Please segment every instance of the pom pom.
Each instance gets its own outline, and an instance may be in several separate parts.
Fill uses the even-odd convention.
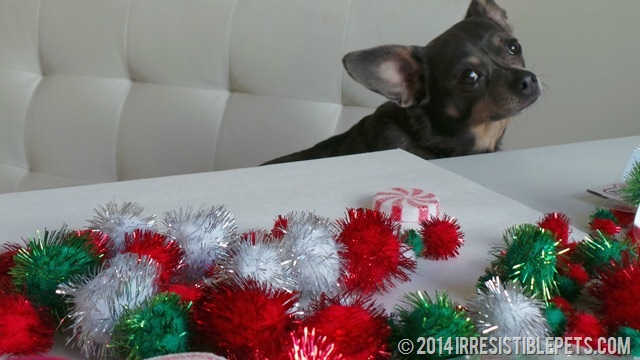
[[[556,278],[556,283],[558,291],[559,296],[564,298],[571,302],[576,301],[581,294],[582,290],[582,286],[574,280],[566,276],[558,275]]]
[[[231,250],[231,255],[220,262],[219,267],[224,270],[226,275],[237,282],[241,282],[244,280],[253,280],[263,285],[272,287],[276,289],[283,289],[290,292],[297,289],[297,284],[292,275],[293,271],[292,269],[293,261],[291,253],[288,246],[280,242],[275,242],[271,241],[270,234],[263,232],[256,232],[253,241],[246,240],[237,242]]]
[[[391,340],[393,349],[397,349],[399,341],[403,339],[416,339],[420,337],[439,339],[444,345],[448,341],[453,342],[458,337],[477,337],[478,333],[472,321],[462,308],[451,301],[446,293],[436,294],[435,301],[430,298],[427,293],[419,291],[404,295],[403,303],[397,306],[391,318],[392,335]],[[440,357],[446,357],[458,355],[455,351],[455,347],[448,347],[444,346],[438,353],[433,355]],[[403,356],[418,359],[422,355],[414,354],[403,354]]]
[[[609,237],[601,232],[597,232],[579,242],[574,252],[574,257],[577,261],[581,262],[585,269],[590,274],[595,274],[601,271],[615,266],[624,263],[631,258],[636,258],[635,245],[627,240],[617,240]]]
[[[232,214],[223,206],[214,206],[196,211],[191,208],[182,209],[165,213],[163,222],[167,228],[167,234],[178,242],[185,252],[185,261],[187,265],[185,277],[187,281],[196,282],[203,278],[208,268],[216,262],[229,256],[229,248],[237,239],[237,224]]]
[[[606,235],[611,236],[618,234],[621,230],[621,227],[616,224],[613,220],[608,219],[596,218],[589,223],[590,229],[593,232],[600,232]]]
[[[551,301],[550,305],[554,305],[561,310],[566,314],[569,315],[573,314],[574,310],[574,309],[570,302],[565,299],[565,298],[558,296],[554,296],[551,300]]]
[[[284,235],[288,228],[288,220],[285,216],[279,215],[274,222],[274,225],[271,231],[271,233],[275,239],[281,239]]]
[[[156,231],[156,227],[155,216],[142,216],[144,209],[141,205],[133,202],[124,202],[120,205],[114,202],[110,202],[94,210],[95,214],[93,219],[89,221],[90,229],[100,231],[109,236],[116,252],[121,251],[124,246],[125,238],[125,233],[130,233],[137,229]]]
[[[571,231],[570,225],[570,221],[566,214],[556,212],[552,212],[545,215],[538,223],[540,227],[553,233],[557,241],[564,245],[569,242],[569,238]]]
[[[581,286],[586,284],[590,280],[590,276],[584,267],[580,264],[568,264],[567,266],[566,275],[571,279]]]
[[[424,248],[424,244],[422,239],[420,235],[416,230],[412,229],[408,229],[402,234],[401,238],[402,242],[406,244],[412,248],[413,252],[417,255],[421,254]]]
[[[410,249],[399,240],[400,225],[392,220],[387,216],[379,212],[367,209],[348,209],[346,219],[339,219],[337,223],[339,234],[336,241],[344,245],[345,249],[340,255],[347,260],[346,268],[347,272],[345,283],[348,290],[366,293],[385,291],[389,288],[395,286],[397,281],[405,282],[410,279],[409,274],[416,266],[416,262],[404,255]]]
[[[0,282],[5,281],[10,281],[11,277],[9,272],[15,265],[14,257],[18,253],[22,246],[12,243],[8,243],[4,244],[0,247]]]
[[[621,327],[615,332],[614,337],[629,338],[630,342],[630,351],[629,355],[636,357],[640,356],[640,330],[635,329],[628,327]]]
[[[185,254],[176,242],[168,240],[166,236],[153,231],[143,230],[138,229],[131,233],[125,234],[125,243],[123,251],[129,253],[136,254],[140,257],[145,256],[157,262],[159,267],[160,273],[158,278],[159,284],[168,284],[178,274],[184,266],[183,260]]]
[[[337,352],[334,344],[328,342],[327,337],[316,334],[316,330],[305,327],[302,331],[292,332],[291,337],[292,343],[292,349],[288,351],[288,360],[344,360],[343,356]]]
[[[640,161],[637,161],[632,167],[630,171],[626,174],[625,179],[625,184],[620,190],[621,195],[624,200],[630,204],[636,206],[640,205]]]
[[[115,325],[111,344],[114,348],[116,354],[123,358],[136,359],[143,359],[168,354],[188,352],[189,330],[189,305],[182,302],[178,294],[162,293],[153,297],[136,308],[125,310]]]
[[[287,227],[282,229],[283,233],[282,241],[290,250],[293,257],[292,268],[293,276],[297,283],[302,299],[307,299],[318,296],[324,293],[332,294],[338,291],[339,281],[343,271],[343,261],[339,254],[344,251],[344,245],[336,243],[335,237],[329,219],[310,213],[294,213],[286,215]]]
[[[43,234],[29,239],[25,248],[20,249],[14,257],[15,266],[9,271],[13,282],[19,289],[25,289],[27,297],[38,304],[49,306],[58,317],[63,317],[65,303],[62,297],[56,293],[58,285],[67,281],[73,276],[79,276],[93,272],[101,262],[101,257],[94,245],[85,237],[79,236],[63,227],[60,231],[51,231],[45,230]]]
[[[468,301],[467,310],[476,327],[482,336],[509,337],[545,337],[549,335],[549,330],[544,311],[546,306],[540,301],[525,295],[521,285],[515,282],[501,283],[500,278],[494,278],[485,283],[485,290],[479,290],[477,295]]]
[[[30,355],[49,352],[53,344],[55,327],[54,320],[46,307],[41,307],[34,304],[23,295],[12,291],[10,284],[6,283],[0,283],[0,357],[4,359],[4,355],[19,356]]]
[[[184,303],[194,303],[200,300],[202,294],[202,290],[201,286],[197,285],[173,284],[168,284],[162,287],[162,292],[168,292],[173,293],[179,296]]]
[[[156,283],[160,272],[156,262],[144,256],[140,257],[135,254],[118,254],[110,262],[110,266],[103,269],[94,277],[87,276],[59,286],[58,293],[68,296],[71,308],[67,317],[71,321],[72,337],[68,341],[81,349],[82,354],[88,357],[103,357],[109,355],[110,348],[108,345],[111,339],[113,326],[124,311],[141,305],[156,293]]]
[[[505,232],[503,239],[505,243],[505,247],[494,247],[493,252],[496,257],[496,264],[509,280],[517,281],[533,296],[539,296],[546,302],[557,293],[557,286],[555,282],[557,259],[558,254],[556,237],[550,232],[532,224],[524,224],[511,227]]]
[[[614,215],[615,219],[615,222],[622,227],[625,227],[630,225],[633,224],[635,213],[628,210],[626,210],[610,209],[610,212]]]
[[[195,331],[201,343],[212,346],[216,353],[235,359],[265,359],[282,353],[283,342],[288,338],[293,326],[293,307],[297,299],[295,294],[282,290],[272,290],[253,281],[246,281],[242,283],[226,283],[213,287],[205,287],[202,301],[194,307]]]
[[[96,252],[103,259],[107,259],[112,254],[114,254],[113,245],[108,235],[97,230],[76,230],[74,236],[80,237],[86,239],[87,242],[93,244]]]
[[[601,272],[589,293],[597,300],[598,306],[598,313],[601,315],[603,322],[608,328],[613,329],[623,326],[628,326],[636,329],[640,329],[640,306],[638,306],[638,299],[640,299],[640,262],[634,262],[624,267],[620,267]]]
[[[550,330],[552,335],[558,337],[562,336],[564,334],[568,320],[566,315],[562,310],[552,303],[550,303],[545,310],[545,316]]]
[[[458,249],[463,243],[464,239],[464,235],[456,219],[443,214],[443,218],[432,217],[428,220],[425,220],[420,223],[421,227],[420,233],[424,243],[424,248],[420,254],[422,256],[429,259],[438,260],[454,258],[459,254]]]
[[[569,317],[565,334],[565,337],[573,338],[576,345],[581,346],[586,345],[585,338],[597,339],[601,337],[605,336],[605,332],[599,321],[594,315],[582,312],[573,314]]]
[[[324,296],[312,305],[313,311],[309,317],[304,321],[304,325],[310,328],[315,328],[318,334],[326,337],[329,342],[335,345],[335,351],[347,359],[357,360],[387,358],[389,354],[388,345],[390,330],[384,310],[368,298],[358,297],[343,303],[337,298],[331,298]]]

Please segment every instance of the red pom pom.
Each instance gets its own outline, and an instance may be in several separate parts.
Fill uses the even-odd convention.
[[[304,325],[310,328],[314,328],[318,334],[326,337],[327,341],[335,345],[336,352],[341,354],[345,359],[358,360],[385,358],[389,356],[388,342],[391,330],[383,310],[367,298],[358,298],[349,304],[344,304],[337,298],[322,297],[318,302],[312,305],[313,313],[304,321]]]
[[[566,273],[569,278],[573,280],[580,285],[584,285],[591,279],[585,268],[580,264],[567,264],[567,269]]]
[[[638,299],[640,299],[640,262],[635,262],[624,267],[602,272],[598,280],[589,291],[598,301],[598,312],[601,316],[604,324],[611,329],[616,329],[620,326],[627,326],[636,329],[640,329],[640,306],[638,306]]]
[[[289,354],[288,360],[344,360],[344,357],[339,353],[338,353],[334,344],[329,342],[325,336],[317,334],[315,329],[310,329],[306,327],[297,331],[292,332],[291,337],[292,344],[288,356]]]
[[[589,224],[592,231],[599,231],[606,235],[611,236],[617,234],[621,231],[621,227],[614,222],[613,220],[604,218],[594,218]]]
[[[0,284],[0,356],[5,355],[22,356],[48,352],[51,348],[53,344],[55,327],[53,318],[47,308],[43,308],[36,306],[31,302],[22,294],[18,294],[10,290],[10,284]]]
[[[9,271],[15,266],[14,257],[18,252],[20,250],[21,246],[17,244],[4,244],[0,252],[0,281],[5,280],[10,280],[11,276],[9,275]]]
[[[635,215],[635,213],[628,211],[613,209],[609,210],[611,211],[617,220],[618,224],[622,227],[625,227],[633,223]]]
[[[605,332],[603,327],[598,319],[594,315],[582,312],[578,312],[570,316],[567,323],[567,327],[564,336],[567,338],[571,337],[575,345],[582,346],[587,345],[585,338],[589,337],[594,341],[599,338],[605,336]],[[575,338],[583,338],[579,342]]]
[[[241,284],[228,283],[213,287],[204,288],[202,300],[194,308],[194,316],[196,333],[200,341],[204,346],[208,345],[213,346],[213,351],[232,359],[264,359],[281,356],[284,342],[288,340],[289,334],[293,327],[292,310],[298,297],[293,293],[282,290],[270,290],[264,286],[252,281],[247,281]]]
[[[285,216],[279,215],[276,220],[275,219],[274,225],[271,231],[272,235],[277,239],[281,239],[285,236],[284,235],[288,228],[288,220]]]
[[[82,237],[86,237],[88,241],[94,245],[95,250],[97,254],[102,255],[103,259],[113,253],[114,245],[107,234],[97,230],[78,230],[74,233],[78,236]]]
[[[155,261],[159,264],[160,271],[159,284],[166,284],[170,283],[172,278],[184,268],[184,253],[176,241],[168,240],[167,236],[153,231],[137,229],[132,233],[125,234],[125,244],[123,252],[127,252],[143,256],[147,256]]]
[[[436,260],[454,258],[459,254],[458,250],[464,241],[464,235],[456,219],[445,215],[441,218],[433,217],[427,220],[421,222],[420,234],[423,240],[424,247],[420,255],[426,258]]]
[[[569,315],[573,314],[574,310],[574,309],[570,302],[564,298],[559,296],[554,296],[551,300],[555,306],[561,310],[564,314]]]
[[[348,261],[346,265],[347,275],[345,281],[346,288],[351,291],[360,291],[366,293],[371,293],[385,290],[395,285],[395,281],[409,281],[408,272],[414,269],[416,265],[415,261],[403,255],[410,251],[409,247],[401,242],[399,236],[400,225],[382,213],[368,209],[361,208],[359,209],[348,209],[346,219],[339,219],[337,223],[339,230],[337,242],[344,244],[345,248],[340,255]]]
[[[176,294],[180,297],[183,302],[188,303],[190,302],[193,303],[197,302],[202,296],[202,288],[198,285],[172,284],[170,284],[163,287],[161,291],[167,292],[171,292]]]
[[[569,218],[565,214],[557,212],[553,212],[545,215],[538,223],[539,226],[544,229],[550,231],[555,235],[555,239],[564,245],[568,243],[571,231]]]

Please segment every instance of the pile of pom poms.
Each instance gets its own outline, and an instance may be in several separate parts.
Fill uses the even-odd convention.
[[[224,206],[181,209],[164,213],[161,232],[154,216],[145,216],[143,206],[133,202],[109,203],[96,209],[87,230],[58,229],[27,238],[23,244],[6,244],[0,253],[0,355],[21,356],[50,352],[57,329],[67,336],[67,343],[86,357],[139,359],[195,351],[211,352],[230,359],[357,359],[422,358],[418,353],[400,354],[403,339],[438,338],[445,343],[459,337],[492,336],[499,337],[603,336],[624,334],[640,343],[640,265],[636,242],[627,230],[628,219],[599,208],[592,217],[593,234],[581,241],[573,241],[568,218],[560,213],[547,214],[536,223],[516,225],[504,231],[502,242],[491,248],[494,259],[478,281],[476,294],[471,294],[464,305],[454,302],[444,290],[438,292],[418,291],[406,294],[390,314],[373,297],[409,279],[418,258],[444,260],[457,256],[464,235],[456,219],[445,215],[421,222],[415,230],[405,230],[383,213],[368,209],[347,209],[345,217],[334,221],[306,211],[277,216],[273,227],[240,233],[234,218]],[[439,358],[458,355],[451,346],[432,356]]]
[[[423,223],[419,234],[410,234],[385,214],[369,209],[348,209],[344,218],[333,221],[309,212],[294,212],[276,217],[273,229],[262,229],[239,233],[235,219],[224,206],[185,208],[164,213],[161,232],[155,216],[146,216],[142,205],[132,202],[111,202],[97,208],[86,230],[61,229],[40,232],[21,243],[5,244],[0,255],[0,355],[22,356],[49,352],[52,346],[54,333],[60,329],[67,338],[67,344],[78,349],[83,356],[101,358],[118,357],[135,359],[200,350],[238,359],[305,359],[312,351],[329,359],[356,359],[385,358],[391,354],[389,317],[373,297],[409,279],[416,266],[416,256],[445,259],[456,256],[463,241],[463,234],[455,218],[446,216]],[[416,241],[420,243],[420,252],[413,253]]]

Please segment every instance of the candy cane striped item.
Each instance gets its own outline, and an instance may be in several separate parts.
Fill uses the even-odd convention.
[[[410,188],[395,187],[390,189],[378,192],[373,199],[373,209],[384,213],[388,215],[394,220],[402,222],[419,222],[423,220],[427,220],[432,216],[439,216],[439,201],[435,195],[420,189]]]

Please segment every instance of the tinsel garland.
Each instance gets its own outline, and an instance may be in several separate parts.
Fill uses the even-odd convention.
[[[419,358],[417,353],[398,353],[403,338],[416,339],[421,336],[445,339],[480,336],[609,336],[626,333],[634,339],[631,352],[638,353],[640,325],[640,278],[637,242],[620,213],[597,209],[591,217],[592,233],[582,241],[571,240],[569,219],[562,213],[549,213],[535,223],[515,225],[504,232],[502,243],[493,245],[494,258],[477,284],[477,292],[462,305],[450,299],[445,290],[432,294],[428,290],[410,293],[388,314],[370,297],[408,280],[416,264],[415,258],[442,260],[455,256],[463,241],[463,231],[455,218],[445,216],[421,223],[418,230],[405,230],[383,213],[367,209],[347,209],[344,218],[333,221],[312,213],[293,212],[275,217],[273,229],[257,229],[240,235],[232,215],[222,206],[187,208],[164,213],[165,232],[158,231],[154,216],[144,216],[144,208],[137,203],[109,203],[97,208],[87,230],[45,230],[41,235],[4,246],[0,252],[0,329],[5,329],[0,344],[0,355],[17,356],[48,352],[58,323],[70,331],[67,343],[89,357],[120,357],[134,359],[191,351],[210,351],[231,359],[358,359]],[[621,229],[613,234],[603,231],[605,219]],[[436,358],[456,355],[446,351],[432,355]]]

